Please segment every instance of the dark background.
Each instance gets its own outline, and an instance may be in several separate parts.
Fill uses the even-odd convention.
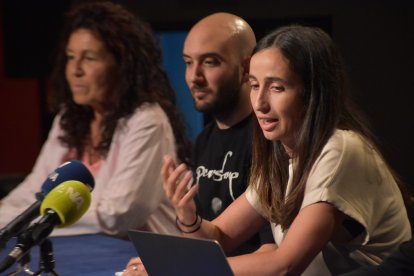
[[[340,49],[349,73],[354,98],[366,113],[380,142],[386,158],[409,187],[414,187],[414,173],[411,158],[414,154],[413,137],[414,117],[411,112],[414,108],[411,99],[414,92],[414,5],[407,1],[392,0],[388,1],[317,0],[313,1],[301,0],[258,0],[252,1],[214,0],[131,1],[115,1],[126,6],[148,21],[156,32],[187,31],[199,19],[213,12],[226,11],[239,15],[251,24],[258,38],[281,24],[296,23],[320,26],[330,34]],[[46,0],[3,0],[0,4],[1,19],[0,26],[0,177],[27,174],[32,166],[48,131],[51,118],[47,108],[47,77],[49,72],[64,11],[72,4],[80,1]]]

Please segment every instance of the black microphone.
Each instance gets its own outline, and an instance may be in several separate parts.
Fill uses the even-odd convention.
[[[0,250],[4,247],[8,240],[17,235],[27,228],[31,221],[38,217],[41,204],[44,198],[50,191],[61,183],[68,180],[77,180],[88,186],[91,191],[94,187],[94,178],[87,168],[78,160],[72,160],[62,164],[49,175],[42,185],[40,192],[36,193],[36,198],[37,200],[24,211],[3,228],[0,231]]]
[[[65,227],[74,223],[86,212],[90,205],[91,197],[90,190],[84,183],[77,181],[72,180],[64,182],[47,194],[41,205],[40,210],[42,216],[40,220],[29,227],[18,236],[18,241],[15,247],[3,261],[0,265],[0,272],[3,272],[25,255],[26,255],[33,246],[40,244],[51,234],[55,226]]]

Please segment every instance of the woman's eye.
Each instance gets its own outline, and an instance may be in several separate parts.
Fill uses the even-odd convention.
[[[270,89],[271,91],[278,92],[282,92],[286,89],[282,86],[271,86]]]
[[[251,83],[250,86],[251,86],[251,90],[253,91],[257,91],[259,89],[259,85],[255,83]]]

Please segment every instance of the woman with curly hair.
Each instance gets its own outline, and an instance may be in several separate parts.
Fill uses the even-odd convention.
[[[175,214],[164,193],[161,183],[160,173],[163,155],[170,154],[183,161],[189,158],[191,146],[184,133],[184,125],[176,108],[174,92],[161,65],[161,52],[157,41],[148,24],[119,5],[108,2],[97,2],[77,5],[68,12],[52,77],[53,96],[53,106],[57,112],[52,128],[31,174],[3,200],[0,210],[0,228],[34,201],[34,193],[39,191],[42,183],[49,173],[62,163],[72,159],[79,159],[89,168],[95,178],[95,188],[92,194],[92,203],[87,213],[74,226],[55,230],[54,235],[67,235],[102,232],[111,235],[126,236],[128,228],[141,229],[163,233],[173,233],[177,231],[174,225]]]

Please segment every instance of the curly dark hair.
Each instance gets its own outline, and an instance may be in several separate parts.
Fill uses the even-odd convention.
[[[162,60],[160,46],[148,23],[118,4],[107,2],[89,2],[76,5],[66,14],[66,22],[61,37],[56,59],[56,63],[51,76],[51,82],[54,93],[51,100],[53,111],[60,112],[61,116],[60,124],[65,133],[59,139],[68,147],[76,149],[78,158],[83,154],[90,131],[90,123],[94,115],[91,107],[78,105],[73,101],[71,92],[65,76],[66,56],[66,48],[70,35],[75,31],[82,28],[91,31],[97,38],[101,40],[114,57],[117,65],[115,74],[116,84],[113,91],[106,96],[108,110],[104,117],[100,143],[96,149],[103,158],[108,153],[114,131],[120,118],[131,116],[135,109],[145,103],[158,103],[167,115],[175,136],[178,158],[183,161],[189,160],[191,151],[191,143],[186,136],[185,129],[181,114],[177,111],[175,95],[162,66]]]

